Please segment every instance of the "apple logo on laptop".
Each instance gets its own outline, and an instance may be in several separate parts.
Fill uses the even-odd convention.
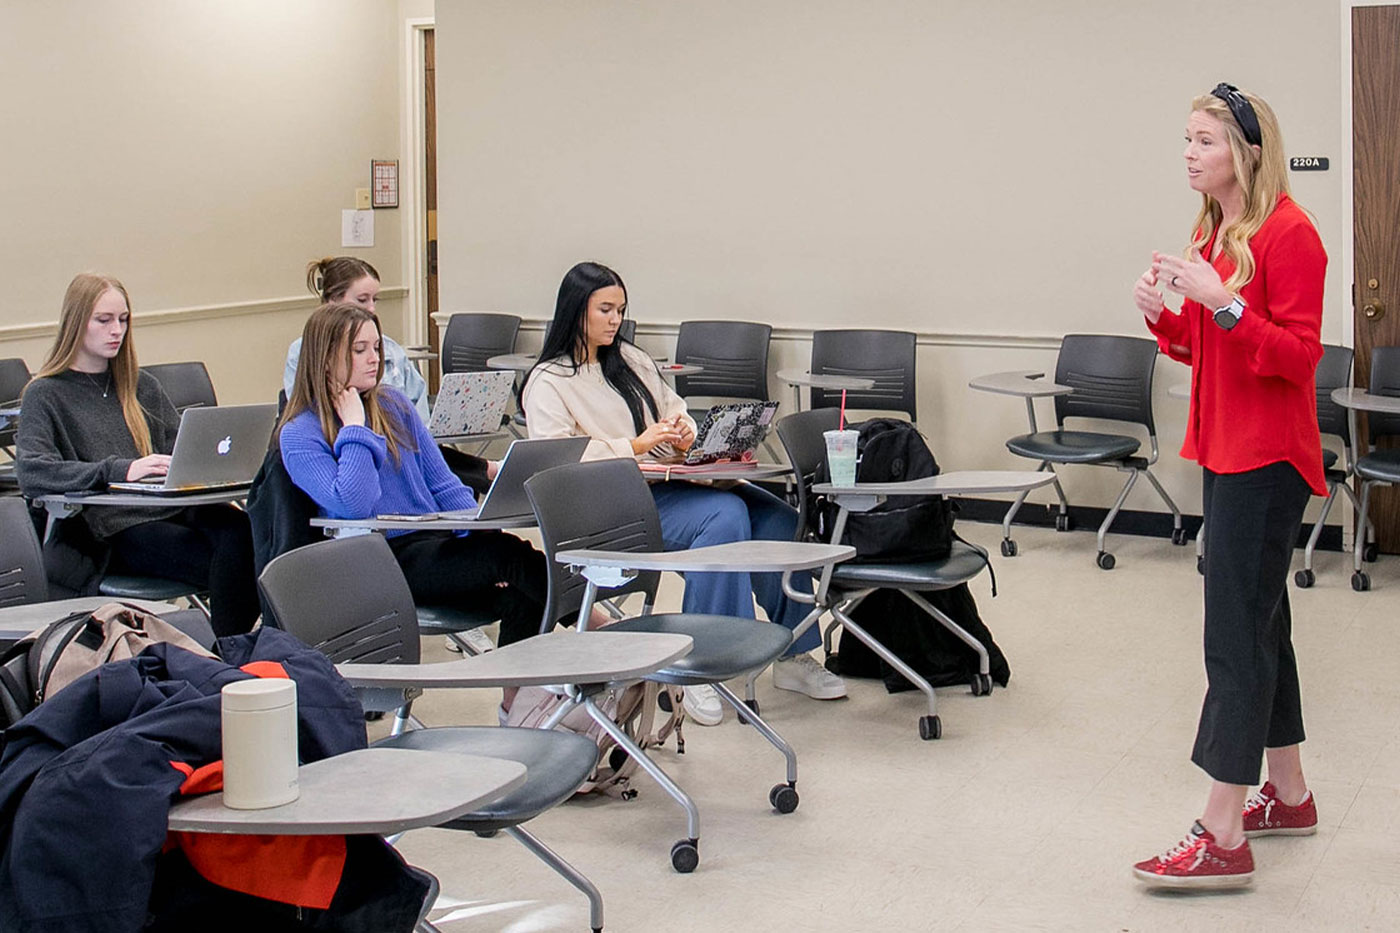
[[[231,434],[220,441],[217,446],[217,451],[220,456],[227,455],[231,449]]]

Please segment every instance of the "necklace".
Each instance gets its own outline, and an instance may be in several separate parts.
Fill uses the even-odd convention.
[[[83,374],[95,389],[101,389],[103,398],[107,398],[111,387],[111,374],[110,369],[104,372],[102,381],[99,381],[94,374],[85,372]]]

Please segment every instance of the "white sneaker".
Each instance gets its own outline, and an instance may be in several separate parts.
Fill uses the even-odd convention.
[[[711,726],[721,724],[723,717],[723,707],[719,696],[713,687],[707,684],[683,687],[683,708],[687,716],[698,725]]]
[[[828,671],[808,653],[781,659],[773,663],[773,680],[775,688],[802,693],[811,698],[822,700],[838,699],[846,696],[846,685],[840,677]]]
[[[461,653],[463,649],[456,639],[460,639],[466,643],[468,649],[473,656],[484,654],[495,649],[495,645],[488,634],[482,628],[475,628],[446,637],[446,645],[449,650]]]

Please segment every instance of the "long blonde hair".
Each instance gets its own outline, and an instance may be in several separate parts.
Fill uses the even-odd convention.
[[[1244,210],[1240,218],[1223,231],[1222,249],[1235,265],[1235,272],[1223,283],[1227,290],[1236,293],[1253,278],[1256,265],[1248,244],[1275,208],[1280,194],[1289,193],[1286,163],[1277,117],[1267,103],[1256,95],[1240,91],[1254,110],[1260,130],[1260,143],[1258,152],[1249,143],[1226,102],[1212,94],[1201,95],[1192,101],[1192,111],[1205,113],[1216,118],[1222,123],[1231,152],[1234,175],[1244,195]],[[1194,224],[1192,241],[1189,248],[1203,251],[1223,219],[1221,204],[1210,195],[1202,193],[1203,202]]]
[[[357,305],[341,302],[320,305],[309,317],[304,327],[300,354],[292,392],[286,404],[279,428],[304,411],[310,410],[316,413],[327,443],[333,446],[341,425],[335,403],[337,391],[332,382],[338,364],[348,367],[352,365],[354,337],[365,322],[372,322],[378,336],[383,334],[376,314]],[[414,449],[410,430],[403,420],[409,414],[401,411],[390,411],[381,399],[384,357],[380,351],[376,383],[373,388],[361,394],[368,428],[386,438],[388,451],[395,463],[399,462],[401,448]]]
[[[81,346],[96,303],[110,289],[121,294],[128,311],[127,330],[117,354],[109,363],[108,371],[127,426],[140,457],[153,453],[149,425],[137,397],[139,370],[133,339],[134,322],[129,295],[121,282],[112,277],[89,273],[79,273],[70,283],[64,295],[57,337],[34,379],[52,376],[71,369]]]

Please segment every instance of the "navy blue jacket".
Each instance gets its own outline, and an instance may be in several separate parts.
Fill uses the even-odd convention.
[[[305,762],[367,746],[362,707],[326,657],[278,629],[263,628],[253,633],[221,639],[218,648],[223,660],[204,658],[166,644],[153,645],[135,659],[105,665],[65,687],[5,732],[0,775],[0,930],[21,933],[60,931],[139,931],[146,922],[156,860],[166,838],[168,810],[186,776],[170,764],[177,760],[198,768],[221,758],[220,691],[224,684],[251,677],[237,668],[252,661],[277,661],[297,684],[300,758]]]

